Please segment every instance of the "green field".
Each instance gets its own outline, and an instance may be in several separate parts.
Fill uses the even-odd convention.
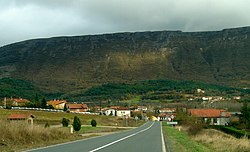
[[[12,110],[0,109],[0,120],[6,120],[9,115],[13,113],[16,114],[22,113],[27,114],[31,114],[35,116],[34,120],[34,124],[45,125],[43,124],[48,123],[51,125],[60,125],[62,120],[62,118],[66,118],[70,120],[70,125],[71,123],[72,125],[74,116],[78,116],[80,118],[82,125],[90,125],[91,120],[94,119],[97,121],[97,126],[123,126],[121,127],[125,126],[125,122],[124,118],[121,118],[113,116],[95,115],[81,114],[77,114],[61,112],[47,112],[41,111],[21,110]],[[132,118],[130,119],[129,120],[129,126],[134,127],[134,126],[139,125],[144,122],[138,123],[137,124],[133,118]]]

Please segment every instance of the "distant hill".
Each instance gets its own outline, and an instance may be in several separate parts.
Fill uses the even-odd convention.
[[[141,32],[131,33],[122,33],[98,35],[77,36],[69,37],[59,37],[29,40],[8,45],[0,48],[0,78],[7,78],[22,79],[30,82],[35,86],[44,91],[49,92],[77,92],[80,90],[85,90],[93,86],[109,83],[127,83],[144,80],[154,80],[158,79],[165,80],[169,79],[174,80],[191,80],[217,84],[221,84],[236,87],[250,87],[250,27],[242,27],[244,28],[226,29],[221,31],[209,32],[192,32],[170,31]]]

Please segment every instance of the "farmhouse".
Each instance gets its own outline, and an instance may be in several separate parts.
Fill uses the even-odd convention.
[[[114,109],[109,108],[105,110],[105,115],[110,116],[115,116],[116,112],[116,110]]]
[[[128,116],[128,117],[132,116],[130,114],[130,112],[129,108],[121,107],[119,107],[116,111],[116,115],[120,117]]]
[[[35,117],[31,114],[12,114],[6,119],[11,120],[22,121],[26,121],[30,124],[33,125],[33,120]]]
[[[158,111],[161,113],[171,114],[176,112],[176,108],[163,108]]]
[[[13,101],[12,105],[15,106],[26,106],[30,101],[26,99],[18,98],[14,98]]]
[[[51,105],[52,107],[53,105],[54,109],[64,109],[65,104],[67,104],[67,101],[65,100],[52,100],[48,102],[47,101],[47,106]]]
[[[89,109],[87,105],[82,103],[80,104],[74,103],[72,104],[66,104],[66,105],[70,112],[87,112]]]
[[[231,117],[230,113],[224,110],[216,109],[188,109],[189,116],[190,115],[196,117],[202,118],[205,122],[209,122],[211,126],[212,125],[227,125],[230,121],[230,117]]]

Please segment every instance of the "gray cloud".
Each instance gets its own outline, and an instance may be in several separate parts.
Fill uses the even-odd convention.
[[[245,26],[250,25],[250,17],[249,19],[250,9],[249,0],[163,0],[34,0],[0,0],[0,46],[22,40],[43,37],[47,37],[67,35],[79,35],[117,32],[132,31],[176,30],[189,31],[203,31],[220,30],[226,28]]]

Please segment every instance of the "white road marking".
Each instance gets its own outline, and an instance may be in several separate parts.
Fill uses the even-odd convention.
[[[161,132],[162,146],[162,152],[166,152],[166,148],[164,139],[162,129],[162,121],[160,125],[161,125]]]
[[[98,148],[94,149],[88,152],[94,152],[109,146],[121,141],[133,136],[134,136],[145,131],[149,129],[153,126],[155,122],[153,122],[149,127],[144,129],[140,131],[127,136],[122,138],[115,141],[102,146]]]

